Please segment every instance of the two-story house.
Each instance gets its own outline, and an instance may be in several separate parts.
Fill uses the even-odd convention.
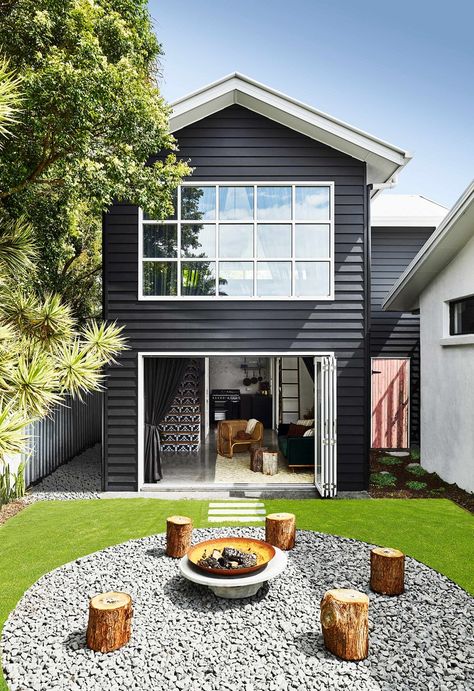
[[[139,490],[160,487],[306,489],[314,483],[323,497],[368,487],[370,445],[404,447],[418,441],[419,396],[417,389],[419,362],[417,316],[381,312],[382,299],[444,215],[443,207],[418,197],[376,198],[396,177],[411,158],[407,152],[236,73],[174,103],[170,126],[179,144],[179,155],[193,166],[193,175],[177,189],[174,217],[160,220],[127,203],[115,204],[104,217],[104,316],[125,325],[130,348],[109,371],[105,400],[103,476],[105,490]],[[216,424],[228,418],[261,421],[251,438],[280,453],[278,473],[270,477],[249,470],[248,443],[216,440]]]

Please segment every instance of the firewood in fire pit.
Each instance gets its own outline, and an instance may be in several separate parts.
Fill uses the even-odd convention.
[[[202,556],[198,563],[201,566],[209,568],[233,569],[246,568],[256,566],[257,562],[257,557],[255,553],[242,551],[231,547],[224,547],[222,551],[214,549],[211,556],[207,556],[206,551],[204,551]]]

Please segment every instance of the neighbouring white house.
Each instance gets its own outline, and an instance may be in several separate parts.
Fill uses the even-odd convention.
[[[432,472],[436,472],[447,482],[455,482],[465,490],[474,491],[474,180],[468,187],[392,288],[383,305],[384,310],[411,311],[419,310],[421,326],[421,456],[423,467]]]

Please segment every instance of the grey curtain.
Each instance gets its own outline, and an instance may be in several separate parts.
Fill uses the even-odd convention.
[[[161,441],[158,427],[168,412],[175,397],[189,362],[187,358],[145,358],[144,368],[145,420],[144,459],[145,467],[144,471],[145,482],[150,483],[157,482],[163,478],[161,462]]]
[[[303,361],[311,378],[314,383],[315,377],[315,372],[314,361],[313,357],[303,357]]]

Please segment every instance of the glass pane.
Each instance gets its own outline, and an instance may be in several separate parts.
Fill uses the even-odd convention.
[[[257,226],[257,256],[260,258],[278,258],[282,257],[287,258],[291,257],[291,225],[266,224]]]
[[[329,219],[329,188],[317,186],[297,186],[295,190],[295,220],[324,220]]]
[[[330,291],[329,278],[329,262],[295,262],[295,295],[299,297],[311,297],[328,296]]]
[[[225,187],[221,186],[219,193],[219,218],[222,220],[235,220],[239,221],[252,220],[253,216],[254,191],[253,187],[246,187],[242,186],[232,187]]]
[[[474,296],[457,301],[450,302],[450,335],[459,335],[474,334]]]
[[[275,187],[257,187],[257,220],[291,220],[291,187],[273,186]]]
[[[177,262],[149,262],[145,261],[143,264],[143,295],[166,296],[175,296],[177,293]]]
[[[177,189],[175,189],[172,194],[172,202],[174,211],[171,215],[166,217],[166,220],[175,220],[177,217]],[[162,218],[157,218],[157,216],[150,214],[145,210],[143,210],[143,220],[162,220]]]
[[[291,262],[258,262],[257,269],[257,292],[258,296],[279,296],[286,297],[291,296]]]
[[[219,295],[226,296],[253,296],[253,262],[219,262]]]
[[[219,258],[253,258],[253,225],[248,224],[244,225],[238,224],[221,224],[219,227]]]
[[[151,258],[177,258],[177,225],[159,225],[143,224],[143,256]]]
[[[305,224],[305,225],[295,225],[295,254],[296,258],[318,257],[329,257],[330,249],[329,245],[330,231],[330,225]]]
[[[216,228],[214,224],[202,224],[198,225],[181,225],[181,254],[185,257],[215,257],[216,252],[215,241]]]
[[[193,187],[185,186],[181,188],[181,218],[184,220],[212,220],[216,218],[216,187]]]
[[[194,262],[182,262],[181,267],[181,295],[187,295],[207,296],[216,294],[215,267],[215,262],[203,262],[198,261]]]

